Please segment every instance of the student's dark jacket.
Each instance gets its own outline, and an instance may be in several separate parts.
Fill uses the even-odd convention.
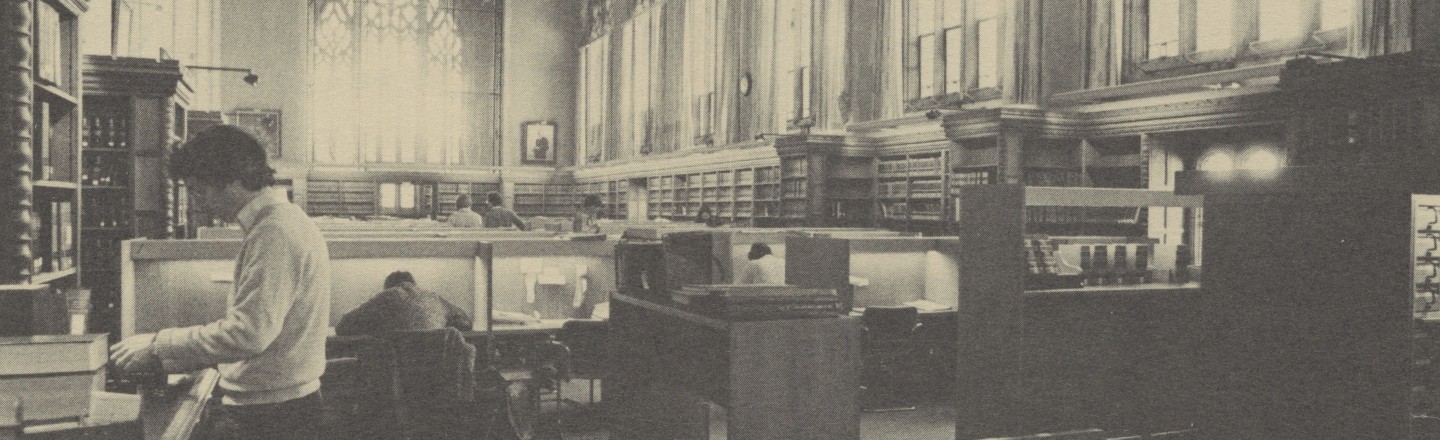
[[[452,327],[462,331],[472,330],[473,323],[472,318],[463,310],[450,303],[435,293],[423,290],[410,283],[403,283],[398,286],[382,291],[360,306],[343,316],[336,328],[336,335],[376,335],[392,331],[432,330],[447,327]]]

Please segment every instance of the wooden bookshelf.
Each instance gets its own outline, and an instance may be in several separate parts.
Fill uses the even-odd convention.
[[[875,182],[877,208],[881,225],[903,230],[934,229],[936,225],[942,225],[950,218],[946,209],[949,191],[948,184],[948,152],[944,151],[927,152],[880,156],[876,159]]]
[[[716,217],[727,223],[736,222],[775,221],[781,218],[782,189],[783,183],[779,166],[758,166],[713,170],[704,172],[647,177],[645,190],[648,202],[647,216],[651,218],[663,218],[675,221],[692,221],[701,206],[708,206]]]
[[[576,185],[557,183],[514,183],[514,200],[512,208],[518,214],[522,216],[535,216],[564,217],[573,214],[577,201],[576,190]]]
[[[629,182],[625,180],[616,180],[579,184],[579,197],[594,195],[600,198],[602,206],[602,218],[617,219],[625,219],[628,215],[628,198]],[[583,198],[577,201],[583,202]]]
[[[179,202],[185,198],[165,169],[169,154],[187,135],[187,110],[194,92],[183,78],[181,67],[177,61],[105,56],[85,56],[83,65],[84,85],[83,98],[85,109],[80,140],[81,166],[79,180],[83,189],[81,225],[85,237],[80,246],[84,257],[81,273],[87,287],[91,289],[93,308],[91,326],[97,331],[118,332],[120,303],[120,241],[132,238],[172,238],[185,236],[185,216]]]
[[[502,193],[502,185],[498,182],[442,182],[435,185],[436,200],[434,204],[435,212],[435,218],[445,218],[455,211],[455,201],[460,194],[468,194],[473,207],[486,203],[487,194],[491,192]]]
[[[377,197],[378,188],[375,182],[364,180],[309,180],[307,184],[308,199],[307,204],[307,210],[310,215],[357,216],[375,215],[377,211]]]
[[[5,38],[0,38],[0,52],[16,55],[5,60],[7,70],[18,73],[7,77],[3,95],[7,118],[0,131],[3,147],[17,160],[5,161],[10,187],[0,195],[0,209],[6,219],[0,222],[0,232],[8,243],[0,252],[0,288],[10,300],[48,302],[59,294],[61,314],[59,322],[17,321],[3,333],[15,335],[65,332],[62,290],[82,285],[78,267],[83,253],[77,248],[83,237],[79,222],[82,211],[80,136],[83,108],[79,98],[79,17],[89,7],[86,0],[7,1],[0,9],[0,21],[8,25]]]

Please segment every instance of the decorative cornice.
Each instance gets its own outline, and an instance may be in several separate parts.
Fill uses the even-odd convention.
[[[688,154],[651,156],[642,161],[633,161],[575,168],[573,171],[576,181],[583,183],[631,178],[648,177],[661,174],[670,174],[715,171],[748,166],[773,166],[779,164],[779,157],[772,143],[767,141],[752,141],[743,143],[743,147],[728,146],[720,149],[694,149],[702,152]]]
[[[188,103],[194,90],[185,81],[179,62],[175,60],[158,60],[145,58],[117,57],[98,55],[87,55],[84,60],[83,74],[84,92],[88,94],[119,94],[161,97],[177,96],[182,103]]]
[[[938,109],[951,109],[956,110],[961,109],[963,105],[973,101],[967,94],[957,92],[943,95],[911,99],[904,102],[905,112],[923,112],[927,110]]]
[[[1273,92],[1215,96],[1183,101],[1092,112],[1082,114],[1088,125],[1086,131],[1089,135],[1097,137],[1133,134],[1144,132],[1161,132],[1274,124],[1284,120],[1284,115],[1276,109],[1277,97]]]
[[[83,14],[88,11],[90,0],[44,0],[68,11],[70,14],[78,16]]]
[[[1261,78],[1278,76],[1284,68],[1282,62],[1262,65],[1189,75],[1185,76],[1144,81],[1106,87],[1096,88],[1053,94],[1046,98],[1046,104],[1055,107],[1061,107],[1179,93],[1188,91],[1199,90],[1211,85]]]

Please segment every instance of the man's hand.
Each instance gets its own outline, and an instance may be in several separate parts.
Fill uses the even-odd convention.
[[[160,370],[161,365],[160,358],[154,354],[151,348],[156,336],[154,333],[136,335],[126,338],[119,343],[115,344],[110,347],[111,352],[110,361],[127,373],[135,373]]]

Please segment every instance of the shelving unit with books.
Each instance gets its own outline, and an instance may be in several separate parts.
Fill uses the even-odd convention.
[[[781,158],[781,217],[787,220],[803,220],[808,216],[810,201],[808,183],[808,164],[806,155]]]
[[[372,181],[350,180],[308,180],[307,185],[308,197],[307,210],[310,215],[359,216],[375,215],[376,211],[377,185]]]
[[[572,214],[577,201],[574,184],[547,183],[514,183],[514,208],[517,214],[524,216],[567,216]]]
[[[460,194],[468,194],[473,207],[482,205],[486,203],[487,194],[491,192],[502,193],[502,185],[497,182],[442,182],[435,185],[436,200],[434,204],[436,218],[445,218],[455,211],[455,201]]]
[[[625,180],[618,180],[614,181],[607,181],[587,183],[579,185],[581,196],[595,195],[599,197],[602,205],[602,218],[617,219],[625,219],[627,216],[628,204],[627,200],[629,183]]]
[[[759,166],[717,170],[701,172],[647,177],[645,190],[648,198],[647,216],[651,218],[661,218],[677,221],[691,221],[702,206],[710,207],[711,213],[725,223],[740,223],[753,222],[757,219],[779,219],[782,199],[782,178],[779,166]],[[625,182],[615,182],[621,185]]]
[[[5,38],[0,38],[0,51],[12,55],[4,60],[6,70],[14,73],[7,77],[3,93],[6,121],[0,133],[5,149],[14,160],[4,161],[9,184],[0,196],[0,212],[6,212],[0,230],[7,244],[0,256],[0,335],[18,336],[66,332],[63,290],[81,286],[80,264],[82,232],[78,223],[82,213],[80,135],[83,110],[79,95],[78,17],[88,8],[88,0],[33,0],[6,2],[0,9],[0,16],[7,17]]]
[[[79,256],[76,246],[81,234],[78,225],[81,198],[79,141],[82,106],[78,97],[78,17],[83,11],[84,4],[71,4],[64,2],[37,1],[28,3],[34,18],[31,24],[34,37],[32,122],[31,146],[34,189],[30,203],[35,223],[31,252],[30,278],[24,281],[36,283],[72,277],[68,284],[79,284],[76,268]]]
[[[135,237],[162,239],[187,236],[189,221],[184,191],[165,172],[168,155],[187,135],[190,99],[193,94],[177,61],[107,56],[86,56],[83,64],[85,113],[81,141],[82,162],[81,175],[84,209],[81,224],[86,236],[82,246],[85,287],[91,289],[92,312],[91,326],[97,331],[116,332],[120,325],[120,243]]]
[[[946,217],[945,211],[948,173],[947,151],[926,152],[881,156],[876,160],[875,185],[880,225],[907,230],[919,228],[928,229],[934,225],[942,224]]]

